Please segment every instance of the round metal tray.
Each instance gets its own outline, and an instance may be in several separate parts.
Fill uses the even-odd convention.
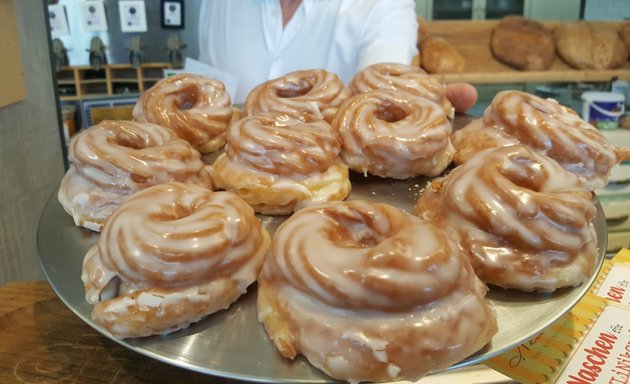
[[[184,330],[167,335],[125,340],[112,339],[124,346],[149,357],[177,366],[212,375],[233,379],[261,382],[319,383],[332,381],[329,377],[312,367],[302,356],[291,361],[282,357],[275,349],[257,318],[256,305],[256,285],[228,309],[214,314]],[[545,294],[526,293],[491,287],[487,299],[497,315],[499,331],[483,350],[450,368],[455,368],[474,364],[506,351],[535,336],[572,308],[589,289],[604,259],[607,240],[606,222],[600,203],[594,197],[598,212],[595,222],[599,247],[597,267],[592,276],[581,286]],[[97,240],[98,234],[75,226],[71,218],[57,201],[57,191],[53,191],[40,217],[37,242],[43,272],[54,290],[64,303],[82,319],[99,332],[111,338],[107,331],[91,319],[91,306],[85,300],[81,278],[82,260],[88,248]],[[368,199],[392,204],[412,213],[414,203],[428,182],[427,178],[402,181],[395,181],[353,174],[351,199]],[[260,216],[265,227],[272,233],[285,218]]]

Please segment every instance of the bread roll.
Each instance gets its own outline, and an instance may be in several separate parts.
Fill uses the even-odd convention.
[[[577,69],[612,69],[620,67],[626,62],[628,55],[628,50],[618,34],[615,30],[598,27],[590,23],[581,21],[583,22],[570,23],[557,27],[554,31],[554,37],[559,56],[568,64]]]
[[[621,29],[620,32],[620,36],[622,40],[625,45],[628,52],[628,59],[630,59],[630,23],[626,23]]]
[[[514,68],[521,70],[546,70],[553,64],[555,57],[555,51],[554,44],[551,33],[540,23],[518,16],[507,16],[492,31],[490,42],[490,46],[494,57],[501,62]]]
[[[428,36],[421,42],[420,49],[421,58],[420,63],[423,69],[430,73],[457,73],[463,71],[465,64],[465,60],[457,50],[444,38],[436,36]]]

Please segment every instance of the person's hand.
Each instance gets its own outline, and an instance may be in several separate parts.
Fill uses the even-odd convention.
[[[475,104],[477,100],[478,96],[476,88],[470,84],[466,83],[453,83],[446,85],[446,95],[449,100],[457,112],[465,112]]]

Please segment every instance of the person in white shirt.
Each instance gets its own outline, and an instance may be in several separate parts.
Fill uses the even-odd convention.
[[[199,27],[200,61],[236,76],[238,80],[238,89],[232,97],[234,103],[242,103],[251,89],[266,80],[276,78],[292,71],[307,69],[325,69],[337,74],[347,84],[358,70],[379,62],[396,62],[409,64],[418,52],[416,47],[418,26],[414,0],[204,0],[201,5]],[[454,84],[447,87],[447,95],[457,110],[466,110],[475,103],[477,96],[476,90],[469,84]]]

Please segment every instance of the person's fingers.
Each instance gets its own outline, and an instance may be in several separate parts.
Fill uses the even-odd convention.
[[[446,85],[446,95],[449,100],[457,112],[465,112],[474,105],[477,101],[478,96],[476,88],[470,84],[466,83],[453,83]]]

